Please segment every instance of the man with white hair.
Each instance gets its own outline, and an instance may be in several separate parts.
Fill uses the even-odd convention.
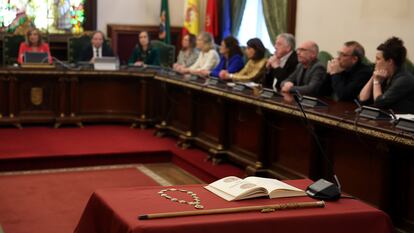
[[[308,95],[317,96],[323,84],[326,70],[323,64],[319,62],[317,58],[319,51],[318,45],[312,41],[306,41],[299,46],[296,51],[297,53],[299,63],[294,71],[286,80],[281,83],[281,88],[282,92],[296,93],[297,91],[304,95]]]
[[[280,89],[281,82],[285,80],[290,74],[294,72],[297,64],[298,64],[297,55],[295,51],[295,39],[293,35],[288,33],[283,33],[277,36],[274,47],[275,51],[273,55],[268,59],[266,66],[266,74],[265,79],[263,82],[264,87],[276,89]]]

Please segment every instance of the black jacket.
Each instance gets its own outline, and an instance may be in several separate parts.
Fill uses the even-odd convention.
[[[326,81],[329,82],[332,89],[333,95],[335,100],[351,101],[357,98],[360,92],[364,86],[369,80],[372,75],[372,71],[371,67],[365,64],[358,62],[352,67],[348,70],[332,75],[327,75]]]
[[[82,51],[78,60],[81,61],[89,61],[91,60],[93,56],[93,51],[92,46],[90,43],[89,45],[85,47]],[[109,57],[114,56],[113,52],[111,48],[105,44],[103,44],[102,47],[102,56]]]
[[[265,78],[263,82],[263,86],[267,88],[272,88],[273,82],[273,81],[276,77],[278,81],[277,81],[276,85],[277,89],[280,89],[280,85],[289,75],[293,73],[298,63],[297,56],[296,52],[294,50],[287,60],[285,65],[282,69],[281,67],[276,68],[272,68],[267,70]]]
[[[379,108],[386,109],[391,109],[396,112],[401,113],[414,113],[414,76],[410,73],[404,69],[399,69],[390,79],[385,81],[382,85],[383,94],[378,97],[374,102],[374,106]]]

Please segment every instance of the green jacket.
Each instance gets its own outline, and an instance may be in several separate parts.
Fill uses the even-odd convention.
[[[160,59],[159,50],[150,46],[146,52],[141,51],[140,47],[137,45],[134,49],[132,54],[129,59],[128,62],[129,65],[133,65],[136,61],[142,61],[145,63],[143,64],[152,65],[160,65]]]

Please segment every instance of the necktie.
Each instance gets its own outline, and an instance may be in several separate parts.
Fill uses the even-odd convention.
[[[97,48],[95,48],[95,57],[99,57],[99,49]]]

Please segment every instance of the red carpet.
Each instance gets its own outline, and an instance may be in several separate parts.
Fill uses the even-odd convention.
[[[139,186],[158,185],[155,181],[143,174],[135,168],[125,168],[112,170],[69,172],[63,172],[46,174],[24,175],[0,176],[0,222],[5,233],[26,233],[30,232],[37,233],[69,233],[73,231],[91,194],[97,189],[113,187],[122,187]]]
[[[159,142],[153,135],[153,130],[134,130],[124,126],[87,126],[84,128],[64,128],[56,129],[45,127],[29,127],[19,130],[12,128],[4,129],[0,129],[0,159],[36,157],[44,157],[60,155],[70,156],[77,155],[104,154],[139,152],[152,152],[167,151],[170,149],[169,145]]]
[[[153,130],[130,129],[129,127],[120,125],[96,125],[83,128],[64,128],[56,129],[45,127],[27,127],[21,130],[12,128],[0,129],[0,171],[55,168],[66,167],[103,165],[107,164],[161,162],[172,162],[208,183],[228,175],[243,176],[244,172],[238,168],[228,164],[213,165],[205,160],[207,153],[197,149],[190,149],[184,150],[176,146],[176,141],[171,138],[160,138],[153,136]]]
[[[160,138],[153,136],[153,130],[147,130],[131,129],[126,126],[87,126],[83,128],[68,128],[54,129],[46,127],[27,127],[22,130],[12,128],[0,129],[0,171],[41,169],[50,168],[89,166],[107,164],[120,164],[154,162],[172,162],[176,164],[207,183],[229,175],[243,176],[244,172],[240,169],[228,164],[213,165],[205,160],[207,154],[197,149],[183,149],[176,147],[176,141],[171,138]],[[134,169],[122,169],[118,170],[80,172],[28,175],[0,176],[0,224],[4,229],[5,233],[15,233],[34,232],[51,233],[72,232],[91,193],[97,189],[112,187],[121,187],[143,185],[155,185],[154,181]]]

